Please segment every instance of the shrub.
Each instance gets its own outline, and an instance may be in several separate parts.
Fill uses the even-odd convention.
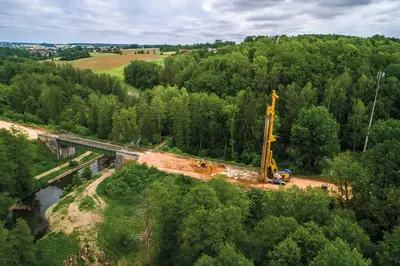
[[[72,179],[72,185],[75,186],[79,185],[83,182],[79,174],[75,174]]]
[[[75,167],[79,165],[80,164],[76,161],[72,160],[69,161],[69,166],[71,167]]]
[[[126,165],[107,180],[108,182],[105,187],[105,195],[113,199],[123,202],[124,204],[128,204],[136,199],[142,191],[148,187],[152,182],[161,178],[165,174],[161,172],[154,168],[149,168],[145,165],[133,164]]]
[[[72,184],[68,184],[64,189],[64,191],[63,195],[68,193],[68,192],[72,191],[73,185]]]
[[[81,179],[85,180],[89,180],[92,176],[92,174],[93,174],[91,169],[88,165],[88,167],[85,167],[81,175]]]
[[[92,197],[86,196],[88,197],[83,198],[79,206],[79,210],[82,211],[89,211],[94,210],[95,206],[95,203]]]
[[[45,238],[38,240],[35,245],[37,249],[36,254],[37,261],[37,265],[45,266],[62,265],[67,256],[72,255],[77,255],[79,251],[79,247],[77,238],[73,235],[66,236],[65,234],[58,232],[48,234]]]

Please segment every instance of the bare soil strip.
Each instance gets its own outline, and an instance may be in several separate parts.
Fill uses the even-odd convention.
[[[201,180],[207,180],[212,179],[215,175],[222,174],[228,176],[227,182],[240,184],[248,187],[264,189],[279,189],[280,186],[269,184],[261,184],[257,182],[258,171],[242,167],[233,166],[228,164],[224,164],[215,162],[211,162],[213,165],[213,170],[211,175],[206,171],[200,172],[193,165],[196,160],[178,156],[169,153],[151,152],[147,152],[145,153],[141,153],[139,157],[139,163],[145,163],[149,166],[153,166],[164,172],[187,175]],[[295,185],[303,189],[309,186],[314,187],[320,187],[328,182],[296,177],[292,177],[290,181],[286,185],[287,188]],[[330,188],[335,189],[334,184],[328,184]]]
[[[102,210],[106,207],[106,203],[100,196],[96,196],[96,190],[99,184],[114,173],[116,169],[107,169],[102,172],[102,175],[87,186],[84,191],[80,193],[76,190],[63,197],[63,199],[49,208],[46,212],[46,217],[48,221],[51,232],[62,232],[68,235],[75,231],[79,232],[81,243],[85,243],[89,244],[92,250],[96,249],[96,236],[95,228],[103,219]],[[87,196],[92,197],[96,203],[95,210],[91,211],[83,211],[79,210],[80,202]],[[62,207],[56,211],[53,211],[56,206],[64,199],[72,197],[74,201],[67,205]]]
[[[13,126],[23,131],[27,134],[29,139],[37,139],[38,137],[38,133],[45,133],[46,131],[42,129],[35,128],[27,126],[23,126],[18,124],[0,120],[0,128],[4,128],[8,130]]]

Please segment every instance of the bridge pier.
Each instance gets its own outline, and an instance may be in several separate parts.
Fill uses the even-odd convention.
[[[122,155],[117,153],[116,155],[115,162],[115,169],[118,170],[121,168],[122,168],[122,167],[124,163],[124,156]]]
[[[60,145],[60,146],[57,147],[57,159],[59,160],[66,159],[66,158],[74,156],[76,152],[76,149],[73,147],[64,147]]]
[[[40,137],[40,139],[49,149],[56,157],[59,160],[61,160],[75,155],[76,151],[75,147],[73,147],[63,146],[58,139],[52,138],[48,138]]]

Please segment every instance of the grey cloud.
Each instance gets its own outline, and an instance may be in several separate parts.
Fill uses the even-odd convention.
[[[0,0],[0,40],[41,42],[45,40],[55,42],[70,41],[83,42],[159,43],[178,43],[211,42],[218,38],[226,40],[241,41],[248,35],[276,35],[285,34],[290,35],[308,33],[336,33],[365,36],[377,33],[398,36],[400,32],[398,28],[400,13],[400,1],[394,0],[137,0],[133,1],[123,0]]]
[[[281,20],[286,19],[294,15],[290,13],[279,14],[275,14],[271,12],[267,13],[269,14],[256,14],[251,16],[247,18],[247,21],[268,21]]]
[[[336,9],[334,9],[318,8],[320,9],[308,10],[303,13],[306,14],[318,19],[327,20],[332,19],[338,16],[345,14],[345,11]]]
[[[258,23],[253,26],[253,28],[276,28],[281,26],[281,24],[277,22],[266,22],[262,23]]]
[[[372,3],[377,1],[373,0],[317,0],[317,3],[323,6],[332,7],[351,7],[367,5],[372,4]]]
[[[216,8],[227,11],[244,11],[261,9],[273,6],[277,4],[285,2],[285,0],[233,0],[229,1],[221,2],[215,5]]]

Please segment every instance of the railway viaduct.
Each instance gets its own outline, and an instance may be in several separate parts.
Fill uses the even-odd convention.
[[[111,156],[115,159],[115,168],[117,169],[121,168],[125,160],[138,160],[139,156],[139,153],[127,150],[122,146],[96,141],[86,139],[64,134],[59,135],[44,133],[46,134],[38,134],[38,138],[57,156],[57,159],[63,159],[74,155],[77,148],[100,153]]]

